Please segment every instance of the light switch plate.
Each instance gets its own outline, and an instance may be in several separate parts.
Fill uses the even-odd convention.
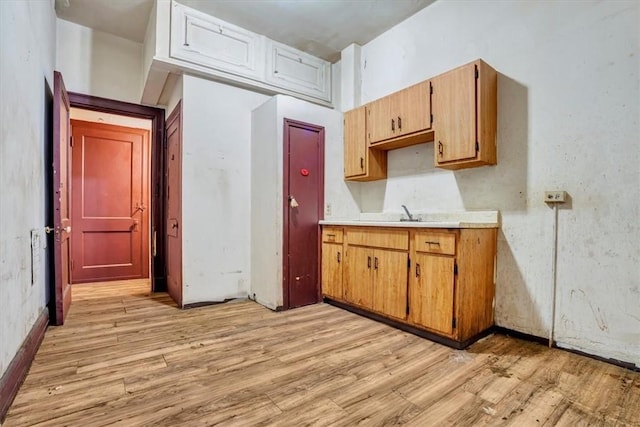
[[[552,191],[545,191],[544,198],[544,202],[549,203],[565,203],[567,198],[567,192],[562,190],[554,190]]]

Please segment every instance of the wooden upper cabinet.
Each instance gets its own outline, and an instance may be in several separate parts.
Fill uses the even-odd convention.
[[[431,81],[425,81],[375,101],[369,104],[369,124],[368,128],[370,144],[374,146],[379,144],[380,149],[391,149],[429,141],[429,136],[404,140],[404,137],[427,131],[431,128]],[[391,143],[384,142],[390,140],[394,141]]]
[[[433,85],[434,143],[435,163],[438,168],[457,169],[496,164],[497,92],[497,73],[483,61],[479,60],[450,71],[432,79]]]
[[[381,179],[386,178],[386,157],[385,153],[377,150],[369,150],[367,142],[367,107],[363,106],[344,113],[344,172],[346,180],[365,181]]]
[[[405,89],[399,92],[393,96],[395,107],[392,109],[397,112],[396,125],[399,135],[405,135],[430,129],[431,127],[431,81],[426,81]]]
[[[368,106],[368,134],[370,143],[373,143],[386,140],[398,136],[395,124],[394,112],[392,112],[392,96],[388,96],[372,102]]]
[[[377,100],[344,114],[345,180],[364,181],[385,179],[387,175],[387,160],[386,151],[427,142],[434,142],[435,166],[447,169],[459,169],[496,164],[497,106],[497,72],[481,59],[470,63]]]

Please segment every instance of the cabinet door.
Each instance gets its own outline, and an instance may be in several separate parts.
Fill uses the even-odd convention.
[[[343,299],[343,275],[342,264],[343,258],[342,250],[343,246],[340,244],[331,244],[326,243],[322,245],[322,293],[327,296],[338,299]]]
[[[442,333],[451,334],[453,330],[454,288],[454,258],[443,256],[420,253],[416,253],[410,289],[410,320],[415,323]]]
[[[403,90],[393,95],[394,101],[392,104],[392,111],[396,116],[396,125],[400,135],[410,134],[431,128],[431,96],[430,92],[431,86],[431,81],[426,81]]]
[[[345,277],[344,296],[345,300],[363,307],[372,308],[372,290],[371,275],[373,259],[373,250],[366,248],[349,246],[346,254],[344,270]]]
[[[476,64],[469,64],[446,73],[433,80],[434,127],[435,133],[434,140],[435,164],[476,158]]]
[[[397,126],[397,120],[396,115],[392,113],[391,108],[393,100],[393,96],[388,96],[377,100],[369,104],[368,131],[370,144],[395,137],[399,134]]]
[[[356,109],[348,111],[344,113],[344,167],[345,177],[352,177],[366,174],[366,156],[367,152],[366,131],[366,110],[364,106]]]
[[[267,68],[266,81],[280,87],[288,89],[324,100],[331,101],[331,63],[286,45],[278,43],[272,40],[267,40]]]
[[[373,309],[385,315],[400,319],[406,319],[407,299],[408,253],[385,250],[375,250],[373,264]]]
[[[263,37],[259,35],[173,1],[173,9],[171,23],[171,34],[170,57],[182,60],[201,66],[255,79],[263,79],[264,69],[261,59],[264,55]]]

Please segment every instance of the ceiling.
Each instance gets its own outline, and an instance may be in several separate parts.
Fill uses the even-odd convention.
[[[179,0],[179,2],[249,30],[332,62],[340,59],[340,51],[352,43],[363,45],[436,0]],[[57,16],[63,19],[138,42],[143,42],[147,22],[154,0],[56,0]]]

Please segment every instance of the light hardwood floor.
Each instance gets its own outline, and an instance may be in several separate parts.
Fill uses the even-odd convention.
[[[476,343],[466,351],[457,351],[322,303],[277,314],[249,300],[182,311],[177,309],[166,293],[148,294],[148,284],[139,283],[73,286],[74,301],[65,326],[49,328],[28,375],[7,416],[4,427],[36,425],[102,426],[276,425],[289,426],[318,425],[384,425],[443,426],[510,425],[514,426],[575,425],[640,426],[640,373],[534,343],[496,335]]]

